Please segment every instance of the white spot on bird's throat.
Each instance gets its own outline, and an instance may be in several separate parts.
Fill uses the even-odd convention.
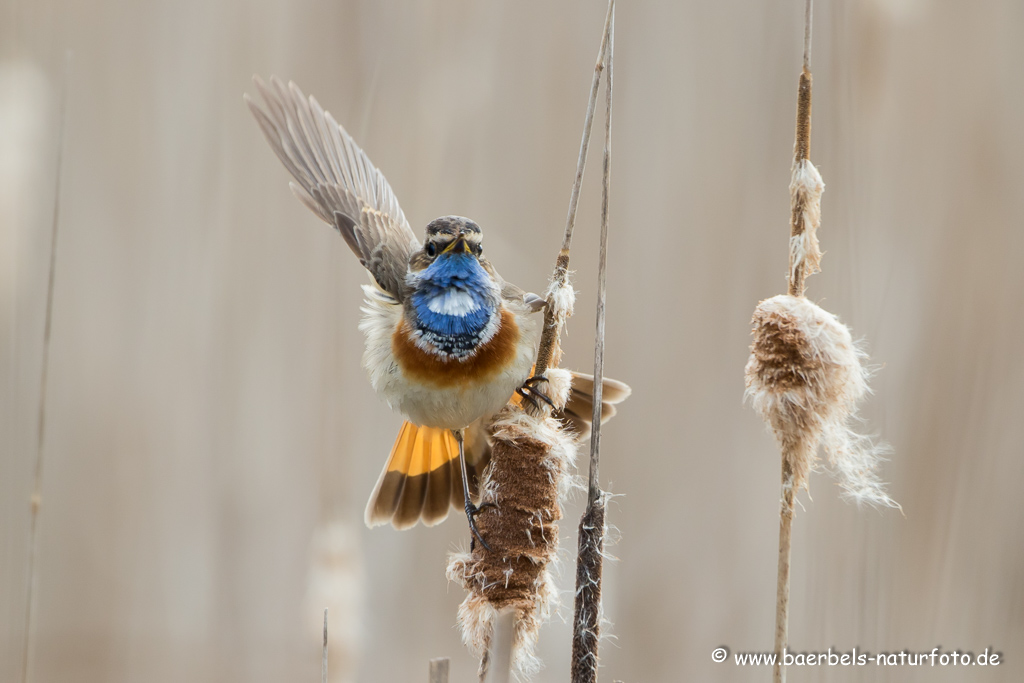
[[[450,289],[443,294],[429,299],[427,305],[431,311],[438,314],[462,317],[477,310],[479,305],[472,295],[464,291],[456,289]]]

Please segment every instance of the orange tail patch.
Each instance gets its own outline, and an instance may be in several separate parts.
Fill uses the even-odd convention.
[[[421,520],[429,527],[446,519],[451,504],[463,507],[462,485],[457,443],[450,430],[418,426],[407,421],[403,423],[386,465],[380,476],[366,508],[365,521],[369,527],[390,523],[397,529],[409,528]]]

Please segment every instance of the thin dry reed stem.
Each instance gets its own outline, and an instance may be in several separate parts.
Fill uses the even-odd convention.
[[[611,152],[612,103],[613,87],[614,17],[614,0],[609,3],[612,12],[607,35],[607,50],[605,56],[606,82],[606,119],[603,161],[602,194],[596,321],[593,404],[589,478],[588,485],[588,505],[595,505],[601,493],[598,477],[603,389],[603,380],[606,308],[606,278]]]
[[[66,124],[67,97],[71,58],[70,51],[65,57],[59,117],[55,184],[46,305],[42,352],[42,360],[38,414],[37,446],[34,464],[33,488],[30,500],[31,505],[27,567],[26,606],[24,624],[24,644],[22,662],[22,683],[26,683],[29,678],[35,596],[35,565],[38,541],[38,524],[42,499],[42,494],[48,373],[56,266],[56,261],[60,216],[61,182]]]
[[[429,683],[449,683],[450,659],[446,657],[431,659],[429,663]]]
[[[593,77],[584,123],[584,127],[574,183],[572,188],[562,246],[557,258],[548,297],[548,305],[545,311],[544,326],[538,352],[535,375],[543,375],[553,360],[557,366],[558,337],[565,317],[560,317],[558,307],[553,300],[553,293],[567,284],[570,249],[580,193],[589,149],[589,144],[601,75],[604,65],[606,48],[612,16],[613,3],[609,2],[601,43]]]
[[[328,679],[328,609],[324,608],[323,630],[322,653],[322,683],[327,683]]]
[[[508,683],[511,677],[513,648],[516,626],[516,611],[512,609],[506,609],[501,611],[495,619],[494,630],[487,658],[489,665],[480,680],[488,683]]]
[[[606,276],[611,152],[614,34],[614,0],[609,3],[609,19],[606,36],[607,49],[603,58],[606,75],[606,118],[603,162],[602,195],[595,344],[594,387],[589,477],[588,482],[588,504],[579,526],[571,674],[572,683],[594,683],[597,679],[598,647],[600,635],[601,595],[603,568],[603,547],[605,527],[605,500],[599,484],[599,471],[606,306]]]

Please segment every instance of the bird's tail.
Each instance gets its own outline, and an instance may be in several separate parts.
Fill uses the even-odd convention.
[[[365,513],[365,523],[371,527],[389,523],[397,529],[411,528],[419,521],[430,527],[446,519],[450,506],[462,509],[464,501],[458,445],[451,431],[447,429],[418,426],[406,421],[402,425],[388,460],[370,497]],[[475,485],[480,464],[475,461],[472,439],[468,438],[465,448],[472,497],[476,497]]]

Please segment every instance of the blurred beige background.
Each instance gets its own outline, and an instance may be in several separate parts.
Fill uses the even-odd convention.
[[[63,55],[71,53],[38,557],[33,682],[318,681],[320,608],[330,603],[335,681],[425,681],[429,657],[452,656],[454,681],[471,681],[476,666],[453,627],[462,591],[443,578],[447,551],[468,541],[463,520],[401,533],[362,527],[362,509],[401,420],[374,396],[360,366],[359,285],[367,279],[344,244],[290,195],[286,175],[241,102],[253,72],[295,80],[345,124],[389,178],[416,230],[440,214],[468,214],[485,227],[489,255],[505,277],[535,291],[544,288],[560,240],[604,2],[298,1],[221,2],[4,0],[0,17],[0,351],[0,681],[20,681],[29,516]],[[1024,5],[1017,0],[819,0],[815,13],[813,158],[824,176],[823,273],[811,279],[808,293],[864,337],[879,371],[863,417],[895,450],[883,474],[906,516],[847,505],[828,476],[817,474],[795,522],[791,640],[795,650],[997,649],[1006,661],[997,669],[793,669],[792,681],[1024,681],[1024,315]],[[770,670],[711,663],[711,649],[769,650],[773,637],[779,473],[775,443],[742,397],[750,315],[757,301],[784,290],[789,178],[803,1],[621,2],[617,13],[615,143],[609,283],[607,373],[630,382],[636,393],[606,432],[601,479],[619,495],[609,518],[622,531],[604,584],[611,639],[602,647],[603,681],[766,681]],[[580,298],[568,337],[568,365],[591,367],[599,173],[593,154],[573,252]],[[567,681],[570,626],[556,617],[542,632],[543,681]],[[567,507],[561,584],[571,605],[572,553],[581,500]]]

